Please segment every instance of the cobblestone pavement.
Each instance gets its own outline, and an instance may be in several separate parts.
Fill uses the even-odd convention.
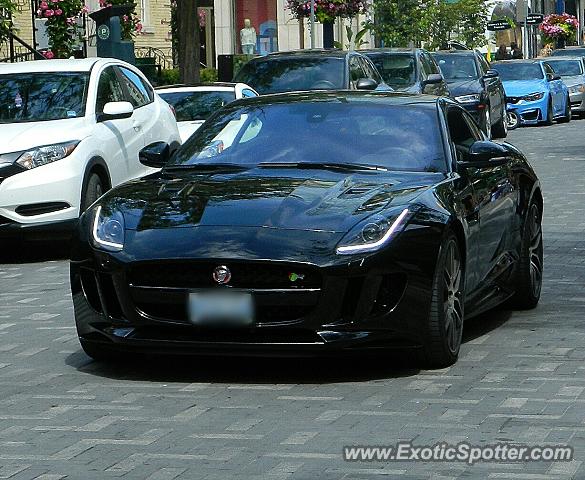
[[[468,323],[460,360],[453,368],[436,371],[415,371],[400,357],[377,360],[176,360],[153,359],[110,367],[90,361],[80,350],[74,330],[66,260],[25,257],[0,264],[0,479],[187,479],[418,479],[546,479],[585,478],[585,334],[583,285],[585,278],[585,121],[514,131],[509,139],[528,154],[542,180],[545,196],[546,275],[541,306],[530,312],[496,311]],[[385,445],[411,439],[416,445],[466,441],[482,445],[503,441],[536,444],[566,443],[575,447],[575,459],[569,463],[498,464],[343,462],[341,453],[344,445]],[[43,256],[55,247],[43,244],[39,250]]]

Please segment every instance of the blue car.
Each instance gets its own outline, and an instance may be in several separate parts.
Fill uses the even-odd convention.
[[[499,72],[506,93],[508,117],[508,128],[513,129],[520,125],[541,124],[551,125],[554,119],[560,122],[569,122],[571,118],[571,109],[569,93],[567,87],[551,66],[545,60],[535,60],[505,61],[492,64],[492,68]]]

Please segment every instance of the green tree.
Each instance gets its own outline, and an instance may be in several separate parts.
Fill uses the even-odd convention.
[[[0,43],[5,41],[8,37],[8,34],[13,27],[12,22],[12,16],[16,11],[16,2],[13,0],[0,0]]]
[[[425,28],[425,18],[424,14],[425,6],[425,0],[375,0],[373,6],[375,21],[368,25],[373,31],[378,41],[383,42],[386,47],[403,47],[407,46],[412,42],[417,43],[423,40],[423,35]]]

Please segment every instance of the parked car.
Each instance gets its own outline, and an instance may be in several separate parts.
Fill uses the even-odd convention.
[[[585,58],[585,47],[568,47],[560,49],[553,49],[551,56],[554,57],[566,57],[564,56],[575,57],[579,56]]]
[[[442,73],[448,84],[450,95],[468,111],[490,138],[505,138],[507,134],[507,123],[505,93],[502,83],[497,72],[491,69],[484,57],[480,52],[473,50],[446,50],[432,53],[440,68]]]
[[[572,112],[581,115],[585,114],[585,58],[580,57],[570,57],[548,58],[545,61],[552,67],[556,74],[560,75],[562,80],[568,88],[570,99],[571,108]]]
[[[218,82],[212,84],[190,85],[174,85],[157,88],[157,93],[168,103],[173,107],[176,117],[181,138],[184,143],[203,123],[210,115],[225,105],[237,99],[256,97],[258,93],[246,84],[240,83],[222,83]]]
[[[235,76],[234,81],[248,84],[262,95],[295,91],[326,90],[335,90],[346,89],[390,91],[390,87],[386,85],[372,62],[366,56],[354,51],[349,52],[340,50],[318,49],[295,51],[273,53],[262,57],[255,58],[246,63]]]
[[[159,97],[139,70],[121,61],[94,58],[82,60],[37,61],[0,65],[0,236],[9,236],[40,229],[67,233],[82,212],[111,187],[155,171],[139,162],[138,153],[146,145],[156,141],[166,141],[173,150],[179,146],[180,139],[175,118],[168,104]]]
[[[396,91],[402,91],[410,93],[429,94],[441,96],[448,96],[449,92],[446,81],[443,77],[439,68],[432,56],[426,50],[417,48],[410,49],[404,48],[395,48],[391,49],[379,49],[360,51],[372,61],[386,83]]]
[[[83,215],[72,247],[71,282],[77,330],[83,349],[95,359],[108,359],[120,352],[160,352],[192,354],[252,354],[283,355],[363,352],[404,347],[420,347],[427,365],[446,366],[457,360],[465,320],[509,300],[524,309],[538,305],[542,279],[542,195],[538,179],[522,153],[511,145],[490,142],[461,105],[442,97],[401,94],[344,91],[340,92],[305,92],[267,96],[231,103],[214,115],[170,158],[168,144],[156,143],[144,148],[141,157],[146,166],[163,167],[162,172],[111,190]]]
[[[541,124],[551,125],[555,119],[561,122],[569,122],[571,118],[571,109],[568,89],[559,76],[547,62],[540,60],[514,60],[494,63],[491,67],[498,71],[503,82],[507,98],[510,122],[514,122],[516,118],[520,125]]]

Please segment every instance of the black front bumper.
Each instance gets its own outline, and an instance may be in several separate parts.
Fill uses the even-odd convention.
[[[4,217],[0,216],[0,239],[15,239],[38,240],[63,239],[69,239],[77,226],[78,220],[74,219],[56,222],[52,222],[28,224],[23,224],[9,220]]]

